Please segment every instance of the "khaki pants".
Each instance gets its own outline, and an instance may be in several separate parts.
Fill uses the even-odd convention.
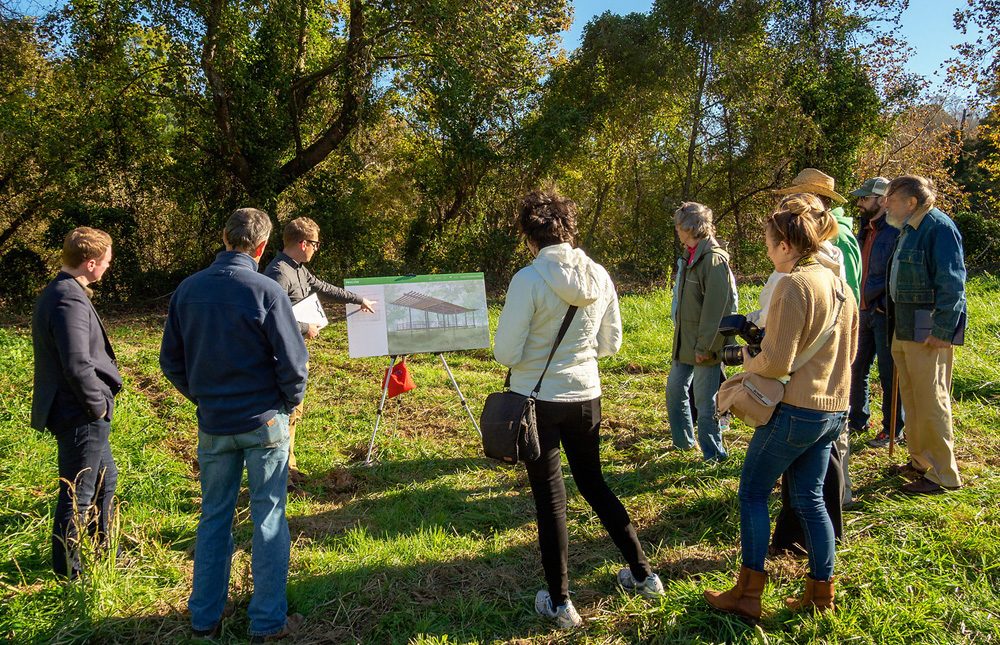
[[[906,412],[906,441],[911,463],[917,469],[924,472],[927,479],[944,487],[956,488],[962,485],[954,455],[954,441],[950,394],[954,348],[941,349],[929,347],[922,343],[898,340],[894,336],[892,342],[892,354],[898,375],[899,389],[902,405]]]

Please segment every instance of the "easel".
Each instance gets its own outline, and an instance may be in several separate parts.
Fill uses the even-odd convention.
[[[372,454],[377,433],[382,417],[387,396],[389,380],[388,376],[391,374],[397,358],[405,358],[407,355],[390,355],[390,362],[387,374],[383,384],[380,401],[377,410],[375,423],[365,461],[365,465],[370,466]],[[457,393],[460,401],[478,434],[482,437],[482,433],[474,416],[447,363],[443,353],[439,352],[436,354],[440,359],[449,377],[453,387]]]

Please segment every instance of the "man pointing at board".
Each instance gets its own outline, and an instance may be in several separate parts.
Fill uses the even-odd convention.
[[[373,313],[376,303],[337,286],[318,279],[305,266],[313,257],[320,245],[319,227],[314,220],[306,217],[299,217],[288,222],[283,229],[283,250],[276,255],[265,270],[265,275],[275,280],[287,293],[293,305],[315,293],[327,300],[338,303],[360,305],[361,311]],[[289,483],[299,482],[302,477],[297,465],[294,448],[296,426],[303,413],[303,407],[301,403],[291,412],[289,423],[290,438],[289,447]],[[319,325],[300,322],[299,327],[303,336],[308,339],[318,337],[320,329]]]

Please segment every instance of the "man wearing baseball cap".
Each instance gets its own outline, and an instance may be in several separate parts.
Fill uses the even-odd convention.
[[[868,444],[873,447],[885,447],[889,443],[893,408],[896,415],[896,442],[901,444],[903,436],[902,407],[896,392],[896,406],[892,402],[894,364],[891,352],[891,333],[887,326],[886,291],[887,268],[900,230],[888,225],[884,214],[885,210],[884,197],[890,181],[880,176],[866,180],[861,187],[851,193],[862,216],[859,238],[861,246],[862,277],[860,287],[861,296],[859,300],[860,316],[858,351],[852,369],[849,425],[852,433],[867,431],[870,417],[869,392],[869,377],[872,364],[877,358],[882,391],[882,429]]]

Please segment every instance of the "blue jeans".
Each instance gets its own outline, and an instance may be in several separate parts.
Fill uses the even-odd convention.
[[[870,404],[869,381],[871,366],[877,358],[880,381],[883,389],[882,404],[882,429],[888,435],[892,413],[892,378],[895,367],[891,352],[891,335],[887,328],[887,315],[870,309],[860,311],[858,349],[852,368],[849,425],[852,431],[857,432],[867,429],[870,417]],[[903,430],[902,406],[899,402],[897,393],[897,409],[896,429],[897,437],[902,436]]]
[[[691,449],[695,444],[694,425],[687,391],[693,378],[694,384],[694,395],[697,412],[698,443],[706,460],[722,461],[728,457],[723,442],[716,415],[716,397],[720,384],[720,368],[718,364],[702,366],[673,361],[666,388],[666,403],[673,444],[680,449]]]
[[[83,528],[102,547],[107,540],[109,528],[113,517],[113,498],[116,487],[118,471],[111,452],[109,440],[111,422],[103,418],[56,434],[58,449],[59,493],[55,512],[52,539],[53,569],[57,575],[76,579],[81,571],[79,532]]]
[[[739,491],[742,552],[743,566],[763,573],[770,535],[770,520],[768,512],[768,498],[782,473],[786,474],[792,506],[801,523],[807,544],[811,576],[816,580],[830,580],[833,574],[835,545],[834,530],[823,501],[823,486],[832,444],[841,430],[847,412],[824,412],[780,403],[768,424],[756,428],[748,446],[741,476]]]
[[[286,587],[289,561],[290,539],[285,512],[287,490],[289,431],[287,414],[278,414],[270,422],[250,432],[234,435],[215,435],[199,432],[198,454],[202,495],[202,510],[197,532],[192,590],[189,600],[192,627],[197,630],[211,629],[221,619],[228,595],[231,559],[234,546],[232,531],[233,520],[245,463],[248,479],[253,530],[251,561],[254,589],[248,609],[251,635],[264,636],[279,632],[285,627],[287,612]]]

